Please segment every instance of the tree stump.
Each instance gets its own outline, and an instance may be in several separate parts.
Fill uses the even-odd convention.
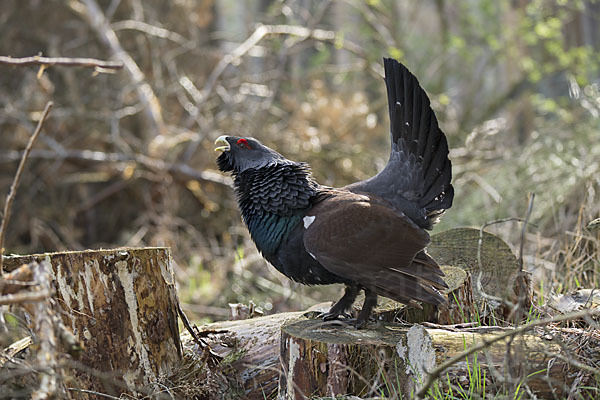
[[[392,323],[381,323],[376,329],[356,330],[344,325],[305,319],[287,323],[282,327],[281,348],[282,372],[279,387],[279,399],[293,400],[311,397],[332,397],[343,395],[412,398],[426,377],[426,372],[475,344],[491,340],[498,333],[483,333],[476,331],[452,331],[440,329],[426,329],[419,325],[408,326]],[[558,359],[549,364],[552,357],[546,354],[560,353],[561,345],[534,334],[525,334],[517,337],[509,344],[509,338],[490,344],[486,349],[472,355],[448,369],[442,376],[441,385],[450,384],[464,388],[477,383],[494,393],[495,377],[514,379],[515,385],[521,382],[522,388],[526,385],[541,398],[559,396],[566,390],[562,382],[572,381],[563,370],[568,364]],[[480,380],[472,383],[469,379]]]
[[[136,396],[145,395],[162,388],[152,386],[169,374],[181,357],[181,345],[179,337],[176,291],[169,250],[165,248],[142,248],[52,253],[24,256],[10,256],[5,258],[4,265],[10,271],[35,260],[49,265],[48,272],[51,279],[48,286],[55,292],[55,301],[50,303],[54,313],[60,317],[62,323],[83,346],[77,361],[65,358],[65,383],[68,387],[66,394],[78,399],[96,397],[84,391],[92,391],[115,396],[126,393]]]

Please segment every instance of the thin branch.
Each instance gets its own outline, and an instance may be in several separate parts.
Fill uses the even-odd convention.
[[[54,103],[50,101],[46,104],[45,108],[36,128],[29,141],[23,153],[12,184],[7,197],[3,213],[2,223],[0,225],[0,276],[4,273],[3,267],[4,241],[6,230],[10,216],[11,207],[16,195],[16,193],[24,167],[32,147],[40,132],[44,122],[46,119]]]
[[[35,304],[33,313],[34,329],[39,347],[36,356],[38,364],[41,368],[49,370],[49,373],[43,374],[40,379],[39,388],[33,392],[31,398],[34,400],[38,400],[62,397],[57,378],[59,372],[57,356],[58,356],[57,348],[58,342],[56,336],[57,331],[56,316],[52,308],[52,299]],[[51,279],[50,275],[51,267],[50,262],[46,260],[38,263],[34,263],[33,270],[33,279],[37,281],[41,288],[40,292],[49,294],[51,291],[50,285]]]
[[[0,306],[3,305],[16,304],[32,302],[36,302],[47,299],[50,295],[49,291],[41,290],[29,292],[22,292],[14,294],[10,294],[2,296],[0,296]]]
[[[144,74],[131,56],[123,48],[117,36],[111,27],[98,3],[94,0],[82,0],[86,10],[84,10],[74,4],[70,4],[71,8],[78,13],[83,13],[99,37],[110,49],[114,57],[120,60],[129,74],[136,88],[139,97],[141,101],[145,106],[146,115],[148,120],[154,129],[155,136],[162,134],[166,130],[162,115],[160,103],[150,84],[146,80]]]
[[[343,37],[334,31],[319,29],[312,29],[301,26],[285,25],[259,25],[255,31],[241,44],[230,53],[224,56],[210,74],[202,91],[196,89],[189,92],[197,104],[201,103],[206,100],[212,91],[218,79],[225,70],[228,65],[234,63],[265,38],[272,35],[284,35],[300,37],[303,41],[310,38],[320,41],[325,41],[334,43],[351,52],[356,54],[363,55],[362,47],[352,42],[343,39]]]
[[[529,294],[530,283],[523,269],[523,260],[525,237],[528,225],[533,209],[535,194],[530,192],[528,206],[525,218],[522,225],[521,231],[519,251],[517,262],[516,293],[515,293],[517,297],[516,302],[513,306],[510,315],[514,321],[515,327],[518,326],[523,316],[524,308],[530,306],[530,304],[524,304],[524,300],[526,300]],[[510,348],[511,342],[507,343],[507,350],[509,356],[510,354],[509,350]]]
[[[178,303],[178,313],[180,318],[186,329],[191,335],[194,341],[199,347],[203,352],[203,359],[208,362],[213,366],[218,364],[223,358],[211,349],[210,345],[200,338],[194,330],[189,321],[182,308],[180,303]]]
[[[519,272],[523,272],[523,251],[526,231],[527,227],[533,208],[534,201],[535,197],[535,193],[530,193],[529,199],[529,203],[525,219],[524,219],[522,228],[521,233],[520,243],[519,254],[518,258]]]
[[[117,162],[134,162],[150,170],[166,172],[175,177],[179,176],[183,179],[204,181],[228,186],[232,186],[232,179],[216,172],[208,171],[200,171],[193,168],[186,164],[180,163],[169,163],[162,160],[142,155],[118,153],[107,153],[98,151],[84,150],[62,150],[58,151],[46,150],[35,150],[30,153],[30,158],[42,159],[55,161],[58,160],[77,160],[112,163]],[[10,151],[6,152],[0,152],[0,163],[7,162],[13,162],[21,157],[21,152],[15,151]]]
[[[42,66],[46,67],[55,66],[72,66],[79,67],[94,68],[100,71],[105,70],[114,70],[123,68],[124,64],[121,62],[106,61],[90,58],[76,58],[56,57],[48,58],[50,57],[37,56],[21,58],[15,58],[3,56],[0,56],[0,65],[23,66]]]
[[[600,375],[600,370],[598,369],[583,363],[573,358],[564,356],[564,355],[558,353],[543,351],[545,355],[553,358],[557,358],[579,369],[595,375]]]
[[[30,287],[37,284],[34,282],[32,282],[33,277],[33,273],[30,264],[24,264],[12,271],[3,275],[0,279],[0,295],[13,294],[22,290],[22,289]]]
[[[116,397],[108,394],[98,392],[90,390],[69,387],[67,390],[70,391],[82,393],[89,394],[96,396],[115,400],[120,400],[121,398],[120,397]]]
[[[536,327],[569,320],[573,320],[587,317],[595,315],[600,315],[600,309],[588,309],[554,317],[537,320],[512,330],[500,334],[491,339],[482,338],[481,343],[471,347],[463,352],[447,360],[432,371],[428,373],[427,380],[416,395],[416,399],[423,399],[434,382],[444,371],[453,365],[463,360],[468,356],[484,349],[499,341],[524,333]]]
[[[111,25],[114,31],[125,30],[134,30],[142,32],[148,35],[170,40],[183,46],[192,43],[181,35],[175,32],[140,21],[132,20],[121,20],[123,21],[116,22]]]

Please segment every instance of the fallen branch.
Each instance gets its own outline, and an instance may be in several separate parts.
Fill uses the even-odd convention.
[[[12,184],[8,193],[3,213],[2,223],[0,225],[0,275],[3,275],[3,261],[4,247],[3,247],[6,230],[10,216],[10,212],[12,204],[16,195],[16,193],[24,167],[32,147],[40,132],[44,122],[46,119],[54,103],[50,101],[46,105],[38,124],[27,145],[23,153]]]
[[[494,343],[526,332],[536,327],[564,321],[577,319],[596,315],[600,315],[600,309],[588,309],[580,311],[562,315],[555,317],[537,320],[512,330],[499,334],[492,339],[483,339],[480,343],[449,359],[428,373],[428,377],[424,384],[416,395],[417,400],[425,397],[432,384],[438,379],[443,372],[453,365],[464,360],[467,356],[485,349]]]
[[[104,70],[114,70],[123,68],[124,64],[121,62],[106,61],[90,58],[78,58],[56,57],[50,57],[36,56],[20,58],[15,58],[4,56],[0,56],[0,65],[23,66],[41,66],[45,67],[56,66],[60,66],[94,68],[101,73]]]
[[[31,282],[33,278],[33,274],[31,268],[29,264],[24,264],[16,269],[12,271],[5,274],[0,279],[0,295],[14,294],[26,288],[36,285],[36,282]]]
[[[60,387],[57,378],[59,374],[58,361],[58,354],[57,347],[58,343],[56,335],[58,327],[56,323],[57,318],[55,310],[52,309],[53,299],[44,302],[40,302],[35,305],[33,314],[34,328],[39,345],[37,356],[37,366],[43,369],[49,370],[49,373],[42,374],[40,381],[39,388],[32,393],[32,399],[37,400],[48,399],[56,397],[62,397],[62,387]],[[49,261],[44,260],[38,263],[34,263],[33,270],[33,278],[41,286],[39,292],[43,292],[50,293],[51,272],[51,266]]]

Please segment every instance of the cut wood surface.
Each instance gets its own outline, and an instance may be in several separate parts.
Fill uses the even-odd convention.
[[[161,376],[168,375],[173,367],[180,359],[181,349],[177,319],[177,300],[169,250],[165,248],[147,248],[135,249],[125,249],[51,253],[35,255],[6,257],[4,263],[7,270],[17,270],[21,265],[34,261],[47,263],[50,286],[55,293],[54,311],[61,317],[63,325],[84,345],[77,361],[70,362],[64,371],[69,377],[66,384],[70,389],[66,393],[75,398],[95,398],[95,396],[73,390],[78,389],[89,390],[116,396],[124,392],[135,395],[148,393]]]
[[[472,228],[455,228],[432,235],[430,244],[427,249],[428,253],[440,264],[456,266],[464,269],[470,273],[473,281],[474,297],[476,301],[481,300],[486,294],[499,298],[504,298],[514,289],[519,268],[517,258],[507,244],[497,236],[487,232]]]

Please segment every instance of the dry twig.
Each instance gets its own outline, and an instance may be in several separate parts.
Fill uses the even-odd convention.
[[[56,330],[57,328],[55,315],[51,307],[51,300],[40,302],[35,305],[35,311],[33,317],[35,324],[35,331],[39,344],[39,349],[37,353],[38,366],[43,369],[47,369],[48,373],[42,374],[39,388],[32,395],[32,399],[37,400],[53,398],[58,395],[60,391],[57,379],[58,368],[57,351],[58,342],[56,336]],[[34,265],[33,270],[34,279],[41,286],[39,292],[43,292],[50,293],[50,271],[52,267],[48,261],[43,261]]]
[[[4,209],[2,222],[0,225],[0,274],[4,273],[3,267],[4,241],[7,226],[10,216],[11,207],[14,200],[24,166],[32,147],[40,132],[44,122],[46,119],[54,103],[50,101],[46,105],[38,124],[26,147],[17,170],[12,184],[7,197]]]
[[[29,158],[45,159],[54,161],[59,160],[80,160],[94,162],[104,162],[108,163],[123,162],[133,162],[152,171],[166,172],[175,177],[180,177],[186,180],[199,180],[228,186],[232,186],[232,179],[221,174],[207,170],[201,171],[195,169],[186,164],[180,163],[169,163],[159,159],[140,154],[106,153],[106,152],[86,150],[74,150],[66,149],[57,151],[40,149],[32,151]],[[0,163],[15,161],[21,157],[23,153],[16,151],[9,151],[0,153]]]
[[[28,292],[22,292],[14,294],[9,294],[0,296],[0,305],[4,305],[20,303],[33,302],[37,302],[45,299],[49,297],[50,293],[47,291],[41,290],[36,291]]]
[[[0,64],[15,66],[39,66],[48,67],[57,65],[62,66],[70,66],[94,68],[99,72],[106,72],[102,70],[114,70],[123,68],[124,64],[120,62],[105,61],[91,58],[76,58],[56,57],[48,58],[50,57],[37,56],[21,58],[15,58],[3,56],[0,56]]]
[[[110,49],[115,57],[121,61],[136,87],[138,95],[141,101],[145,106],[146,115],[148,120],[154,129],[154,134],[159,135],[163,133],[165,129],[165,124],[163,118],[159,101],[151,86],[146,80],[144,74],[129,53],[124,50],[117,36],[111,27],[98,3],[94,0],[84,0],[85,8],[84,10],[74,4],[70,4],[74,11],[84,14],[91,26],[96,32],[98,36]]]
[[[224,56],[210,74],[202,91],[194,87],[190,87],[190,81],[185,87],[189,93],[197,104],[204,102],[208,97],[215,86],[218,79],[225,70],[228,65],[234,63],[265,38],[269,36],[280,35],[285,35],[299,37],[302,41],[311,38],[320,41],[325,41],[339,44],[345,49],[356,54],[362,54],[363,52],[361,47],[350,41],[344,40],[342,36],[333,31],[320,29],[312,29],[301,26],[287,25],[258,25],[257,29],[241,44],[230,53]]]

